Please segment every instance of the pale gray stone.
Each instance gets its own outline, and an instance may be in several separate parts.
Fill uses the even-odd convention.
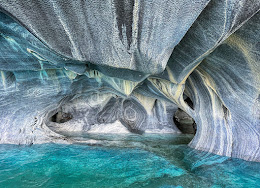
[[[197,127],[196,135],[189,145],[194,148],[222,155],[260,162],[260,27],[260,2],[256,0],[138,0],[87,1],[47,0],[0,0],[0,143],[23,144],[31,144],[51,142],[72,142],[62,132],[110,132],[127,133],[133,132],[138,134],[149,133],[181,133],[172,120],[179,107],[195,120]]]

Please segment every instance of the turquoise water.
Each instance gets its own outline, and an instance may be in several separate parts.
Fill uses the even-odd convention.
[[[45,144],[28,146],[6,145],[0,145],[0,187],[108,187],[161,187],[165,188],[178,187],[260,187],[260,163],[243,161],[238,159],[232,159],[190,149],[186,145],[192,137],[188,135],[169,135],[148,135],[144,136],[132,135],[109,135],[105,136],[97,135],[77,135],[75,138],[75,144],[70,145],[54,144]],[[78,144],[83,142],[84,140],[85,144]]]

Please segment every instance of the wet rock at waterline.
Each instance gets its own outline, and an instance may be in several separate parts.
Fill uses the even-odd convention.
[[[259,1],[233,0],[227,1],[223,0],[145,1],[128,1],[124,4],[120,1],[107,2],[77,1],[35,1],[31,0],[21,1],[9,0],[11,1],[0,1],[0,115],[0,143],[26,144],[69,141],[59,132],[66,131],[99,131],[103,125],[106,131],[110,125],[115,131],[118,127],[121,132],[152,133],[166,132],[173,133],[180,133],[173,120],[178,108],[188,114],[196,122],[196,134],[189,145],[194,148],[223,155],[256,161],[260,161],[260,48],[259,44],[260,34],[260,26]]]

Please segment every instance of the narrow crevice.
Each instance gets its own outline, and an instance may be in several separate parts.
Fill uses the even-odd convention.
[[[222,105],[224,116],[225,119],[227,119],[228,113],[228,109],[223,105]]]
[[[184,98],[184,100],[189,107],[194,110],[194,106],[192,100],[187,96],[185,100]]]

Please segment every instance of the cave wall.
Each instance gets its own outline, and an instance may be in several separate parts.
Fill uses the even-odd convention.
[[[90,95],[82,95],[78,97],[71,98],[70,100],[63,101],[59,108],[49,113],[46,123],[48,127],[57,132],[68,134],[68,132],[96,132],[97,127],[104,128],[108,128],[108,130],[101,130],[100,133],[111,133],[109,129],[110,125],[118,126],[119,129],[116,133],[122,133],[120,130],[123,126],[124,133],[135,133],[139,134],[148,133],[180,133],[179,129],[175,125],[173,121],[173,115],[178,107],[169,102],[161,101],[157,99],[149,98],[136,93],[126,98],[124,98],[114,94],[104,93],[93,93]],[[65,117],[63,121],[67,122],[61,123],[52,119],[57,115],[57,113],[64,114]],[[67,116],[71,117],[66,121]],[[115,130],[111,131],[115,134]]]
[[[53,141],[58,142],[66,138],[50,128],[56,126],[65,131],[88,131],[98,124],[105,126],[118,123],[131,132],[141,133],[146,132],[180,132],[173,122],[173,115],[179,107],[190,115],[197,123],[197,133],[189,146],[197,149],[248,160],[260,161],[260,49],[260,26],[259,1],[233,0],[152,1],[131,0],[106,2],[78,1],[35,1],[31,0],[21,1],[0,1],[0,121],[0,143],[27,144],[48,142]],[[62,125],[50,121],[51,116],[61,110],[72,114],[73,118]],[[193,101],[193,109],[183,99],[187,96]]]

